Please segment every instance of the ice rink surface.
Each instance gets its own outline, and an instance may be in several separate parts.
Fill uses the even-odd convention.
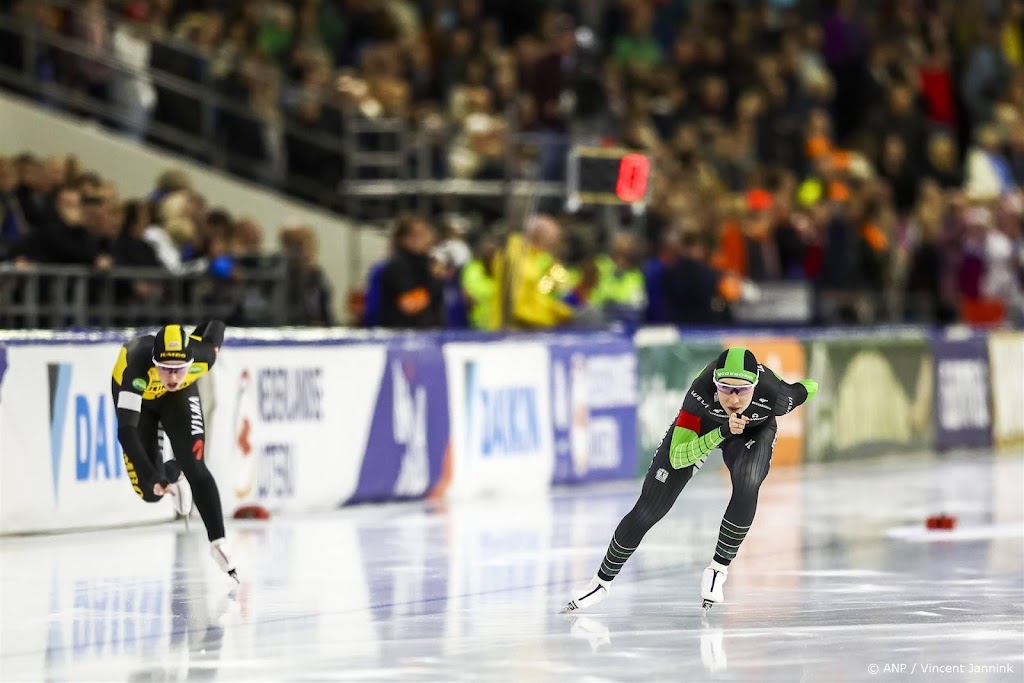
[[[702,618],[698,583],[712,553],[730,485],[720,465],[710,464],[692,480],[669,515],[650,532],[596,611],[572,618],[556,614],[576,585],[585,584],[597,569],[614,527],[639,494],[639,480],[556,492],[533,499],[361,506],[317,515],[228,524],[242,579],[240,588],[217,572],[197,516],[188,534],[181,523],[131,529],[0,539],[0,680],[469,681],[1023,681],[1024,671],[1024,457],[1019,453],[973,453],[935,454],[774,470],[762,488],[757,519],[730,572],[724,603]],[[954,531],[926,531],[925,517],[943,512],[959,518]]]

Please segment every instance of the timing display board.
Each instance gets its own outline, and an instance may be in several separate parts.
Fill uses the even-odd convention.
[[[648,194],[650,171],[650,161],[645,155],[620,148],[582,147],[572,148],[568,163],[568,205],[575,206],[601,204],[644,204]]]

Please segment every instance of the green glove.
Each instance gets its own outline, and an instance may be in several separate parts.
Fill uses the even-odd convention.
[[[815,395],[818,390],[819,385],[815,380],[811,379],[804,379],[797,382],[804,387],[807,392],[807,400],[809,400]]]

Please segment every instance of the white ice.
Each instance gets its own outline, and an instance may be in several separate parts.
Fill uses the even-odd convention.
[[[0,681],[26,680],[569,681],[1023,681],[1024,670],[1024,457],[1018,452],[906,456],[774,470],[762,488],[757,518],[729,574],[725,602],[702,618],[698,582],[713,550],[730,485],[720,466],[706,466],[688,486],[669,515],[651,531],[595,612],[566,618],[557,614],[574,586],[585,584],[597,569],[616,523],[635,501],[640,481],[558,490],[538,498],[352,507],[327,514],[228,524],[243,583],[237,588],[215,569],[198,517],[188,533],[181,523],[118,530],[0,539]],[[925,517],[943,512],[959,518],[955,531],[926,531]]]

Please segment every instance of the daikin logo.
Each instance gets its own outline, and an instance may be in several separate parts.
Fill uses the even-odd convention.
[[[116,435],[116,413],[109,395],[103,391],[88,395],[79,392],[73,393],[73,365],[69,363],[48,363],[51,473],[55,504],[59,501],[66,435],[71,437],[68,455],[74,456],[74,481],[81,482],[117,479],[125,476],[121,448]],[[70,422],[74,427],[71,436],[66,433]]]
[[[483,457],[503,457],[528,455],[536,452],[540,445],[538,402],[536,387],[510,384],[486,385],[479,378],[479,368],[475,362],[469,360],[466,364],[466,412],[470,441]]]

